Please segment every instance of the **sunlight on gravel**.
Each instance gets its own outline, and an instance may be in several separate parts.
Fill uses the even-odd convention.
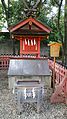
[[[16,112],[16,106],[13,94],[12,94],[8,88],[8,84],[7,71],[0,71],[0,119],[67,119],[67,105],[63,104],[51,104],[49,99],[47,95],[45,93],[45,97],[43,103],[41,107],[40,112],[38,115],[36,109],[36,104],[24,104],[23,109],[23,111],[21,115],[18,115]]]

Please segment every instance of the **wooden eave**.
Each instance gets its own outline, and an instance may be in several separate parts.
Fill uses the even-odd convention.
[[[12,32],[12,33],[22,27],[27,24],[31,21],[35,26],[39,28],[44,32],[50,33],[51,32],[51,28],[49,28],[49,27],[45,25],[33,18],[29,18],[20,22],[14,26],[9,28],[10,32]]]
[[[20,35],[24,36],[22,35],[29,36],[27,35],[38,36],[43,36],[48,35],[50,34],[41,30],[30,30],[26,29],[24,30],[20,29],[15,31],[14,30],[13,35]]]
[[[0,32],[0,35],[8,35],[6,34],[10,35],[10,33],[8,32]]]

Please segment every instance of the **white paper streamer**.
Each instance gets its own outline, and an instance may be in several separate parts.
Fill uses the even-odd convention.
[[[26,87],[24,90],[24,95],[26,100]]]
[[[31,40],[31,46],[33,46],[33,40]]]
[[[30,44],[30,42],[28,38],[28,47]]]
[[[33,94],[33,98],[35,98],[35,92],[34,87],[32,90]]]
[[[25,39],[25,45],[27,45],[27,39]]]
[[[15,89],[13,87],[13,92],[12,90],[13,94],[15,93]]]
[[[34,45],[36,45],[36,40],[34,38]]]

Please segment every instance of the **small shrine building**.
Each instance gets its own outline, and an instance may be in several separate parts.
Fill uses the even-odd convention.
[[[51,31],[51,29],[47,26],[43,24],[37,20],[31,17],[29,18],[28,18],[20,22],[14,26],[9,29],[13,40],[14,39],[21,41],[20,42],[20,56],[22,56],[26,54],[29,54],[36,55],[36,57],[40,57],[40,41],[44,39],[48,39],[49,35]]]

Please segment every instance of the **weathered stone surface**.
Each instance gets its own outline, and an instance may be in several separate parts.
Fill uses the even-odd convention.
[[[38,60],[40,59],[37,60],[33,59],[32,60],[28,59],[21,60],[15,59],[11,59],[10,61],[8,73],[8,76],[34,76],[32,75],[37,76],[50,76],[50,72],[48,64],[48,60],[46,59],[43,60],[43,59]]]
[[[8,77],[9,89],[13,89],[16,82],[19,81],[34,81],[32,80],[37,81],[42,81],[44,83],[44,87],[47,88],[51,88],[51,76],[26,76],[28,77],[22,76],[10,76]]]

